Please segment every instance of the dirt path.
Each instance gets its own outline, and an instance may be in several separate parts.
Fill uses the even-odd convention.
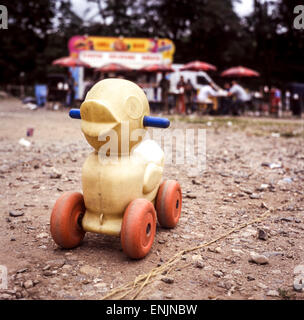
[[[86,235],[83,245],[73,250],[60,250],[50,237],[49,226],[50,213],[57,198],[65,191],[81,191],[81,167],[91,149],[80,132],[80,122],[71,120],[66,113],[42,110],[32,111],[23,108],[15,99],[0,100],[1,125],[0,130],[0,184],[1,188],[0,217],[0,265],[6,266],[8,271],[8,290],[0,290],[0,299],[100,299],[114,289],[163,264],[178,252],[212,240],[234,228],[260,216],[267,211],[266,207],[275,209],[265,221],[251,225],[207,247],[183,255],[168,275],[159,275],[140,292],[138,299],[303,299],[304,293],[294,290],[295,277],[294,267],[304,265],[304,194],[303,190],[304,172],[303,127],[301,120],[282,120],[256,119],[253,123],[248,119],[207,118],[173,122],[175,128],[207,128],[207,168],[203,173],[194,175],[191,166],[165,166],[165,178],[178,179],[183,189],[183,209],[179,225],[173,230],[158,228],[156,238],[150,254],[144,260],[134,261],[127,258],[121,250],[120,239],[91,233]],[[265,265],[249,262],[251,252],[264,255]],[[17,143],[21,137],[31,141],[31,146],[27,148]],[[34,128],[34,137],[26,137],[27,128]],[[283,164],[281,168],[270,168],[267,163]],[[133,292],[125,298],[132,298]]]

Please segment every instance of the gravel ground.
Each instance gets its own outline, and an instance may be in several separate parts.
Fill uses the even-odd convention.
[[[184,129],[206,129],[207,146],[206,170],[194,173],[191,165],[166,165],[164,178],[179,180],[183,191],[183,207],[180,222],[175,229],[169,230],[158,227],[156,237],[151,251],[145,259],[135,262],[124,255],[118,238],[96,234],[87,233],[82,246],[72,250],[64,250],[57,247],[50,236],[49,221],[52,208],[57,198],[65,191],[81,191],[81,167],[91,149],[80,132],[80,122],[69,118],[66,111],[28,110],[16,99],[0,100],[0,112],[2,120],[0,131],[0,184],[1,188],[0,217],[0,265],[6,266],[8,275],[8,288],[0,290],[0,299],[100,299],[115,289],[158,266],[162,266],[175,254],[189,248],[194,248],[226,234],[231,230],[262,216],[269,212],[263,221],[251,224],[209,245],[183,254],[168,273],[155,276],[138,295],[137,299],[300,299],[304,298],[304,258],[304,195],[303,186],[304,176],[303,121],[290,119],[211,118],[188,117],[184,119],[172,118],[172,127]],[[25,147],[18,142],[22,138],[31,142],[31,146]],[[34,128],[33,137],[26,137],[27,128]],[[135,295],[133,290],[124,299],[130,299]]]

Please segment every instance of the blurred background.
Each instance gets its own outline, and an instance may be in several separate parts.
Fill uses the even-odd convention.
[[[301,103],[304,79],[304,64],[303,60],[304,30],[294,29],[295,14],[293,9],[301,3],[295,0],[260,1],[234,0],[100,0],[48,0],[32,1],[4,0],[0,2],[8,8],[8,30],[0,30],[0,85],[2,90],[26,97],[34,94],[34,86],[38,84],[48,84],[50,75],[67,74],[67,69],[53,63],[56,59],[73,55],[68,46],[70,39],[77,35],[86,37],[91,36],[121,38],[169,39],[174,47],[170,65],[177,71],[176,65],[180,67],[189,62],[197,60],[207,62],[216,67],[216,71],[210,70],[210,77],[203,75],[207,80],[224,88],[226,79],[221,76],[222,71],[235,66],[245,66],[258,72],[259,76],[242,78],[242,86],[253,92],[270,93],[271,87],[280,89],[280,98],[284,102],[286,90],[292,98],[292,86],[296,86],[295,96]],[[75,85],[81,85],[81,92],[75,91],[75,98],[81,100],[86,92],[86,84],[91,81],[110,76],[109,72],[97,77],[91,65],[83,73],[81,81],[72,69],[69,69],[75,79]],[[131,73],[119,75],[134,81],[146,83],[152,81],[154,90],[161,78],[161,74],[149,73],[151,79],[140,80]],[[161,92],[157,93],[150,91],[149,101],[162,101]],[[201,82],[191,79],[194,87]]]

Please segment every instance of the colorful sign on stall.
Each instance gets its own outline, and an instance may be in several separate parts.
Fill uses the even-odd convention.
[[[70,55],[77,57],[91,66],[97,68],[108,63],[120,63],[135,69],[140,68],[149,64],[172,64],[175,50],[174,44],[171,40],[167,39],[139,38],[106,37],[89,36],[74,36],[69,41],[68,48],[69,46]]]

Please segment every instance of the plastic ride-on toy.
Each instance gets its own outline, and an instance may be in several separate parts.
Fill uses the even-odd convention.
[[[147,139],[134,138],[137,128],[146,132],[146,127],[152,127],[167,128],[170,124],[169,119],[149,117],[149,104],[145,94],[141,88],[134,83],[124,79],[106,79],[95,84],[87,94],[85,99],[80,108],[70,110],[70,117],[81,119],[81,129],[87,141],[94,149],[85,162],[82,169],[82,179],[83,195],[78,192],[65,192],[58,198],[52,211],[50,224],[51,234],[56,244],[64,248],[74,248],[82,242],[86,232],[90,232],[120,236],[122,247],[127,256],[136,259],[142,258],[148,254],[153,243],[156,231],[156,218],[162,227],[169,228],[175,227],[180,217],[182,204],[182,195],[179,183],[173,180],[162,181],[162,176],[164,164],[164,153],[155,141]],[[108,154],[107,144],[114,133],[118,147],[116,161],[104,161]],[[129,130],[127,134],[123,134],[123,128],[126,124]],[[101,155],[100,150],[107,150],[105,155]]]

